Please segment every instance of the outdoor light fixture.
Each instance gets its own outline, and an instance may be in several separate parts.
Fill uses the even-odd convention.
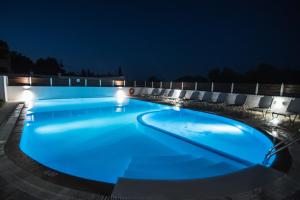
[[[21,86],[26,90],[27,90],[31,88],[31,86],[27,85],[23,85],[25,86]]]
[[[123,91],[121,87],[119,87],[118,90],[118,92],[117,90],[115,97],[116,95],[116,100],[119,105],[119,106],[123,106],[122,105],[125,101],[127,97],[125,92]]]
[[[289,102],[286,102],[288,101],[282,98],[276,98],[276,102],[275,100],[272,106],[273,109],[276,110],[280,110],[285,109]]]
[[[34,95],[33,92],[27,89],[23,91],[22,94],[22,98],[25,103],[26,107],[29,109],[31,109],[33,106]]]
[[[32,91],[28,90],[32,87],[29,85],[28,85],[21,86],[25,89],[24,90],[22,93],[22,98],[26,105],[29,109],[31,108],[33,103],[32,102],[33,98],[34,100],[34,95]]]

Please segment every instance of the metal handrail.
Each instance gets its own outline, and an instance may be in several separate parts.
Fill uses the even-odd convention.
[[[292,141],[300,136],[297,135],[299,134],[294,134],[292,138],[289,138],[285,140],[281,140],[280,142],[276,144],[271,148],[269,150],[267,154],[271,152],[282,144],[286,143],[288,141]]]
[[[269,159],[274,155],[279,152],[287,148],[293,144],[299,141],[300,139],[300,135],[296,134],[293,137],[285,140],[283,140],[275,145],[269,150],[265,156],[263,163],[264,164],[268,164]],[[286,143],[285,145],[277,149],[276,148],[280,146],[282,144],[283,144]]]

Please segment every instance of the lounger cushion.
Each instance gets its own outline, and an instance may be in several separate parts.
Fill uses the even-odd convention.
[[[199,91],[195,91],[195,93],[194,91],[190,97],[190,100],[199,100],[200,91],[199,93]]]
[[[245,104],[247,97],[246,95],[239,94],[238,96],[237,94],[234,104],[236,106],[241,106],[245,105]]]
[[[208,102],[208,103],[215,104],[221,104],[225,102],[226,98],[226,94],[224,93],[220,93],[215,101],[211,98]]]
[[[288,109],[287,107],[287,112],[295,113],[299,114],[300,112],[300,99],[298,98],[297,98],[293,100],[289,103]]]
[[[262,98],[261,96],[258,107],[261,108],[270,108],[271,106],[273,101],[273,97],[269,96],[263,96]]]
[[[205,92],[202,99],[200,99],[200,101],[209,102],[211,102],[212,96],[212,92]]]
[[[186,90],[182,90],[180,93],[179,97],[177,97],[181,99],[184,98],[186,94]]]

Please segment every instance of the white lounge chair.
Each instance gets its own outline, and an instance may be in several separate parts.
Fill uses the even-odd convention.
[[[249,111],[253,111],[260,112],[262,113],[263,117],[266,117],[266,114],[271,111],[271,106],[273,101],[273,97],[269,96],[264,96],[260,98],[259,103],[257,107],[248,108],[247,110]]]
[[[297,98],[293,100],[292,99],[288,106],[286,110],[287,111],[274,111],[272,112],[272,116],[273,118],[280,115],[289,118],[290,124],[294,124],[295,121],[298,116],[299,116],[300,112],[300,99],[298,98]]]

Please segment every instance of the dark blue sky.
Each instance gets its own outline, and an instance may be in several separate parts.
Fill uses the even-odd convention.
[[[7,41],[12,49],[20,52],[32,58],[52,56],[62,60],[68,70],[78,70],[82,68],[88,68],[101,73],[116,70],[119,65],[123,66],[124,73],[131,79],[144,79],[152,75],[165,79],[173,79],[182,75],[206,74],[208,70],[214,67],[231,67],[240,71],[245,71],[260,63],[268,63],[280,66],[293,67],[300,67],[299,54],[300,50],[300,22],[299,5],[294,1],[229,1],[182,1],[86,1],[10,1],[1,1],[0,14],[0,39]]]

